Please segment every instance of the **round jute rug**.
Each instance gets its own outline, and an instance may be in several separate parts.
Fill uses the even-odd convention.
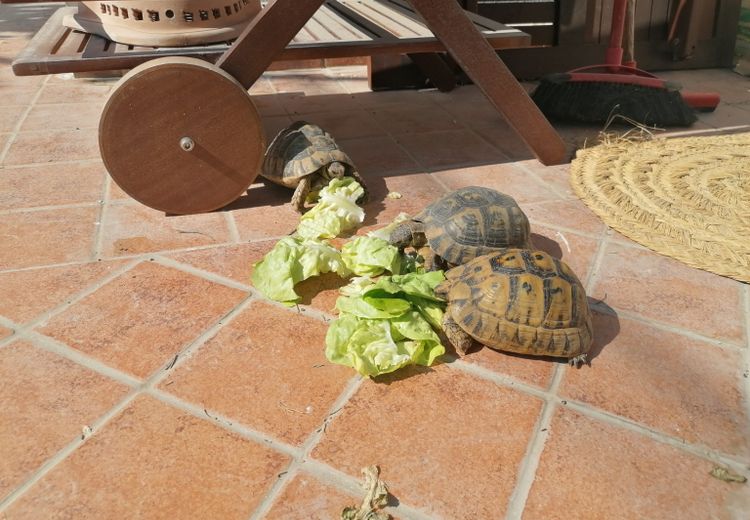
[[[677,259],[691,266],[750,283],[750,133],[729,135],[636,141],[617,140],[579,151],[571,166],[571,183],[578,196],[609,226],[633,240],[655,251]]]

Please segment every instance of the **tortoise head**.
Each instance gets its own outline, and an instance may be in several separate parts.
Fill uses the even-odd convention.
[[[414,220],[409,220],[401,224],[394,229],[390,236],[389,243],[403,251],[403,249],[409,246],[416,248],[422,247],[428,243],[424,232],[424,227],[422,223]]]
[[[344,164],[340,162],[336,161],[325,167],[322,171],[323,177],[328,180],[337,179],[342,179],[346,174],[346,168]]]

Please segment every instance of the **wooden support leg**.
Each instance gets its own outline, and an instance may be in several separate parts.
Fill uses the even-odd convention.
[[[272,0],[249,25],[226,53],[218,60],[217,65],[235,78],[246,88],[250,88],[299,32],[326,0]]]
[[[567,159],[567,152],[562,140],[492,48],[476,29],[455,0],[410,0],[411,4],[424,19],[431,30],[440,40],[457,62],[497,109],[501,112],[543,164],[549,165],[565,163]]]

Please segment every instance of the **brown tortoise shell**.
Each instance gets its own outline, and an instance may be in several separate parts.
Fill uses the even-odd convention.
[[[445,282],[438,287],[437,292],[447,296],[449,314],[462,329],[480,343],[494,349],[532,355],[573,358],[589,352],[593,339],[591,315],[583,286],[571,269],[563,262],[542,251],[514,249],[499,254],[485,255],[447,272]]]
[[[415,220],[423,222],[425,235],[429,245],[434,252],[451,264],[460,265],[479,256],[499,251],[510,247],[525,248],[529,247],[530,226],[528,219],[513,198],[490,188],[471,186],[454,191],[429,205]]]
[[[345,152],[341,151],[332,136],[316,125],[310,124],[304,121],[297,121],[277,135],[269,146],[266,152],[261,172],[263,177],[277,184],[291,188],[295,188],[303,177],[317,173],[321,168],[335,162],[339,162],[345,165],[347,169],[347,175],[354,167],[353,162]]]

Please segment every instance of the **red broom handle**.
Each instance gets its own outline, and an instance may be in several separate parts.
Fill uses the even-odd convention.
[[[635,56],[635,20],[636,0],[628,0],[627,5],[625,21],[625,26],[623,40],[623,52],[624,52],[622,64],[628,67],[634,68],[637,66]]]
[[[627,0],[615,0],[613,11],[612,23],[609,47],[607,50],[605,61],[607,65],[613,65],[617,66],[621,65],[623,56],[622,44],[625,27],[625,22],[627,6]]]

